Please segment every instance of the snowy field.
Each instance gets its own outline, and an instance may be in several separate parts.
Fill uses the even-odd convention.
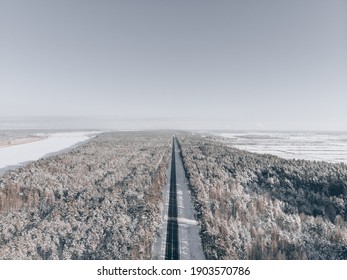
[[[89,132],[66,132],[46,134],[41,134],[39,139],[35,139],[35,141],[23,141],[23,144],[18,144],[6,146],[0,146],[0,174],[13,166],[17,166],[26,162],[40,159],[41,158],[48,154],[54,153],[71,147],[80,142],[87,140],[95,134],[95,132]],[[27,139],[33,139],[31,137]]]
[[[234,147],[252,152],[271,154],[288,159],[299,159],[325,161],[335,163],[344,162],[342,163],[347,163],[347,132],[343,133],[335,133],[329,132],[325,133],[313,132],[240,132],[229,133],[215,133],[213,134],[227,138]]]

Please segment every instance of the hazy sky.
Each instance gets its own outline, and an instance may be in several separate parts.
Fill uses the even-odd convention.
[[[0,0],[0,117],[23,116],[84,116],[92,118],[134,121],[140,126],[145,124],[153,127],[255,129],[298,129],[347,130],[347,0],[271,0],[238,1],[140,0],[136,1],[96,0],[40,0]]]

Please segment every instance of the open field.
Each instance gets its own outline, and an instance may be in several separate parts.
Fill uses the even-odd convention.
[[[33,160],[37,160],[45,156],[45,155],[60,151],[87,140],[91,137],[95,136],[97,132],[88,131],[68,132],[58,132],[38,131],[34,132],[24,131],[1,131],[0,134],[2,139],[2,143],[7,143],[6,145],[0,146],[0,174],[11,168]]]
[[[288,159],[300,159],[325,161],[335,163],[342,162],[347,163],[347,133],[319,132],[221,132],[214,134],[222,137],[234,147],[256,153],[276,155]]]

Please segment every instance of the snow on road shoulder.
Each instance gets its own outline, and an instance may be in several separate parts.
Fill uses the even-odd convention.
[[[80,142],[87,140],[95,135],[101,132],[67,132],[55,133],[48,135],[48,137],[38,141],[23,144],[0,148],[0,169],[7,168],[11,166],[17,166],[26,162],[40,159],[41,158],[48,154],[58,152],[67,148],[71,147]]]

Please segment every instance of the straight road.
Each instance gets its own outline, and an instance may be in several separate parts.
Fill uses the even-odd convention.
[[[189,189],[189,185],[184,168],[183,162],[181,156],[180,146],[177,138],[173,135],[172,144],[172,154],[167,175],[169,179],[164,192],[162,214],[162,225],[155,238],[152,250],[152,259],[159,260],[165,259],[170,260],[201,260],[205,259],[202,247],[200,235],[200,226],[196,219],[196,214],[193,205],[191,195]]]
[[[177,218],[178,217],[177,202],[176,174],[176,170],[175,147],[175,137],[173,137],[172,147],[171,170],[170,181],[169,202],[168,211],[167,230],[166,241],[165,260],[179,260],[179,234]]]

